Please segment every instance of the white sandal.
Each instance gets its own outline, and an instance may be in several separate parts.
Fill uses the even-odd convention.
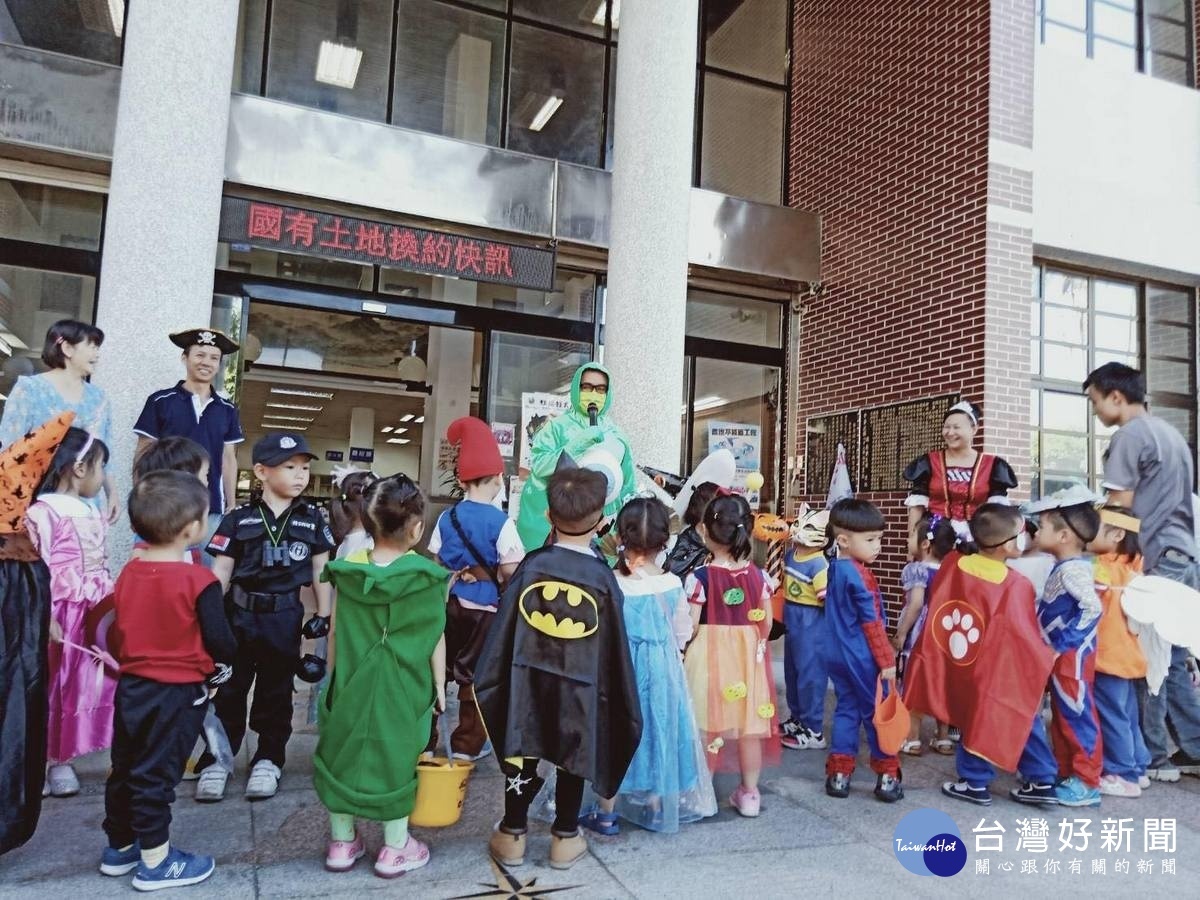
[[[906,755],[918,757],[923,755],[923,748],[920,739],[911,739],[904,742],[901,746],[899,752]]]

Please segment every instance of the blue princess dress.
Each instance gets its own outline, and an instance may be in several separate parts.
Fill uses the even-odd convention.
[[[716,814],[717,804],[696,726],[679,649],[690,639],[692,624],[681,581],[673,574],[623,576],[618,573],[618,582],[624,595],[623,612],[643,718],[642,738],[617,794],[615,810],[620,816],[643,828],[673,834],[680,825]]]

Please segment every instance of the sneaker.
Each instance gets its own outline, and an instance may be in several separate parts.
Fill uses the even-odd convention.
[[[194,799],[198,802],[207,803],[218,802],[223,799],[229,775],[227,771],[218,764],[214,763],[202,770],[194,794]]]
[[[192,756],[187,760],[183,774],[180,781],[196,781],[200,776],[200,771],[197,769],[198,757]]]
[[[122,850],[109,847],[105,847],[102,854],[99,871],[106,876],[123,876],[135,870],[140,865],[140,847],[136,840],[128,849]]]
[[[431,859],[428,846],[410,834],[404,847],[398,849],[386,844],[381,847],[374,865],[374,871],[377,876],[384,878],[394,878],[427,865]]]
[[[946,796],[982,806],[990,806],[993,800],[987,788],[976,788],[971,786],[964,779],[956,782],[943,782],[941,792]]]
[[[822,732],[815,732],[803,726],[797,726],[798,730],[790,734],[784,734],[781,738],[781,745],[790,749],[800,750],[811,749],[825,749],[827,745]]]
[[[172,846],[166,858],[156,867],[152,869],[140,862],[132,881],[132,886],[139,891],[149,891],[194,885],[204,881],[210,877],[215,869],[213,857],[188,853]]]
[[[616,812],[605,812],[596,808],[579,818],[579,825],[589,830],[602,835],[611,836],[619,834],[620,830]]]
[[[740,784],[730,798],[730,803],[741,816],[753,818],[759,816],[761,809],[761,796],[758,790],[752,790],[747,788]]]
[[[1157,765],[1152,763],[1150,768],[1147,769],[1146,776],[1149,780],[1167,783],[1174,783],[1179,781],[1181,777],[1181,772],[1170,760],[1159,762]]]
[[[365,853],[365,844],[361,836],[357,833],[352,841],[329,841],[325,863],[325,870],[337,873],[349,871]]]
[[[839,798],[846,798],[849,796],[850,780],[850,776],[842,773],[835,773],[827,776],[825,783],[825,791],[828,796]]]
[[[1101,794],[1112,796],[1130,798],[1136,798],[1141,796],[1141,789],[1138,783],[1124,779],[1115,775],[1104,775],[1100,780],[1099,789]]]
[[[878,775],[877,782],[873,795],[882,802],[893,803],[903,799],[904,794],[901,782],[901,778],[897,775],[883,774]]]
[[[473,762],[485,758],[493,753],[493,748],[490,741],[486,741],[477,753],[473,755],[468,753],[456,751],[452,752],[451,759]]]
[[[520,866],[525,862],[526,832],[514,833],[504,830],[501,825],[497,824],[489,840],[489,854],[496,862],[506,866]]]
[[[278,783],[282,773],[279,767],[269,760],[259,759],[252,767],[246,786],[244,794],[245,798],[249,800],[269,799],[277,793]]]
[[[785,738],[799,734],[803,727],[795,718],[790,718],[780,724],[780,733]]]
[[[1055,788],[1055,794],[1060,804],[1069,807],[1086,807],[1099,806],[1101,802],[1101,793],[1098,787],[1091,787],[1086,784],[1077,776],[1071,776],[1058,783]]]
[[[578,829],[572,836],[561,836],[552,832],[550,852],[548,861],[551,868],[562,870],[569,869],[587,853],[588,848],[587,841]]]
[[[1053,784],[1047,783],[1026,782],[1022,787],[1010,790],[1010,798],[1019,803],[1034,805],[1057,805],[1059,801]]]
[[[953,726],[948,727],[948,739],[955,743],[961,742],[961,729]]]
[[[1151,787],[1152,782],[1150,777],[1146,774],[1141,774],[1138,779],[1138,785],[1143,791]]]
[[[1183,774],[1196,776],[1200,776],[1200,759],[1191,756],[1183,750],[1181,748],[1171,756],[1170,762],[1175,767]]]
[[[50,795],[57,798],[63,798],[77,795],[80,790],[80,783],[76,773],[72,766],[68,764],[54,765],[49,767],[46,778],[50,788]]]

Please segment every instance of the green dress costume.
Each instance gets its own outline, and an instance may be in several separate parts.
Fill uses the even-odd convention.
[[[408,817],[415,803],[417,761],[429,737],[435,693],[430,659],[444,630],[446,590],[450,572],[412,551],[384,567],[371,563],[365,550],[328,564],[320,577],[336,586],[337,598],[334,663],[329,683],[320,700],[320,734],[314,760],[314,786],[321,801],[330,812],[354,815],[378,822]]]
[[[603,508],[605,516],[614,516],[636,492],[634,461],[627,438],[608,416],[613,404],[612,378],[607,369],[597,363],[587,363],[575,372],[570,391],[571,407],[553,419],[536,433],[531,449],[530,473],[521,491],[517,529],[527,552],[542,547],[550,533],[550,525],[547,514],[546,480],[555,470],[564,451],[576,461],[589,449],[598,444],[614,441],[625,451],[620,461],[623,483],[619,496]],[[585,371],[601,372],[609,379],[608,392],[599,409],[597,426],[591,426],[585,402],[581,398],[580,382]]]

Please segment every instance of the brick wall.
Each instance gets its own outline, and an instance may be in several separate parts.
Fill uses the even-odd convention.
[[[1028,296],[1031,234],[1020,226],[1031,216],[1031,182],[1018,150],[1032,143],[1032,5],[1018,0],[935,0],[887,4],[866,0],[797,0],[795,7],[788,203],[822,216],[822,292],[804,300],[800,341],[801,373],[796,408],[801,424],[810,415],[958,391],[984,408],[983,445],[1022,466],[1028,453]],[[890,607],[899,603],[898,573],[905,560],[904,493],[863,493],[882,509],[890,525],[877,569]],[[829,472],[807,472],[808,499],[823,501]],[[1009,149],[1002,165],[991,156],[989,139]],[[803,427],[798,452],[805,452]]]

